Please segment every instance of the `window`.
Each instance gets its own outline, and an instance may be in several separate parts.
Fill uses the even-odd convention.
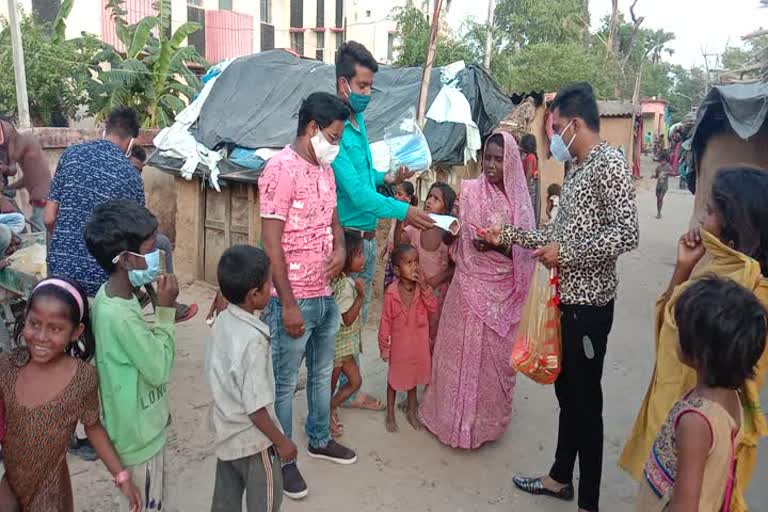
[[[260,10],[261,22],[263,23],[272,24],[272,0],[260,0]]]
[[[291,48],[302,57],[304,54],[304,32],[291,32]]]
[[[370,18],[372,14],[371,11],[372,10],[366,10],[366,18]]]
[[[261,23],[261,51],[271,50],[275,48],[275,29],[273,25],[265,23]]]
[[[317,6],[316,27],[324,27],[325,25],[324,16],[325,12],[325,0],[317,0]]]
[[[187,0],[187,5],[190,6],[199,7],[203,7],[203,0]]]
[[[232,11],[233,5],[233,0],[219,0],[219,10],[226,11]]]
[[[336,0],[336,5],[335,28],[343,28],[344,8],[343,10],[344,0]]]
[[[303,16],[303,0],[290,0],[290,28],[300,28],[304,27]]]
[[[188,36],[188,45],[195,47],[200,55],[205,56],[206,52],[205,31],[205,11],[201,8],[190,5],[187,6],[187,21],[194,22],[201,24],[201,29]]]
[[[316,53],[315,58],[320,61],[324,61],[323,60],[325,45],[325,32],[316,32]]]
[[[395,38],[395,34],[391,33],[388,34],[388,35],[387,58],[390,63],[394,61],[394,56]]]

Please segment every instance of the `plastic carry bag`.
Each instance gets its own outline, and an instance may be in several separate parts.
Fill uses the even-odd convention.
[[[417,123],[415,109],[411,108],[404,115],[400,117],[397,123],[385,130],[384,140],[389,149],[390,157],[389,172],[396,172],[399,167],[406,166],[412,171],[420,172],[430,169],[432,162],[431,153],[427,141]]]
[[[549,270],[540,263],[537,263],[526,301],[518,330],[515,337],[511,358],[511,363],[514,368],[540,384],[553,384],[561,372],[561,360],[562,352],[557,270]]]

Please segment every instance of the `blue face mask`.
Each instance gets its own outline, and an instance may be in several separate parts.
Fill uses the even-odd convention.
[[[129,270],[129,279],[132,285],[136,288],[152,283],[157,279],[160,271],[160,250],[154,250],[156,251],[144,255],[132,254],[144,258],[147,266],[147,268],[142,270]]]
[[[575,139],[576,135],[575,133],[567,145],[566,145],[561,134],[554,134],[550,146],[550,150],[554,158],[559,162],[567,162],[573,159],[569,149]],[[573,122],[572,120],[563,130],[563,134]]]
[[[351,110],[356,113],[360,113],[364,112],[369,104],[371,99],[371,95],[366,95],[353,92],[348,82],[347,81],[348,95],[348,100]]]

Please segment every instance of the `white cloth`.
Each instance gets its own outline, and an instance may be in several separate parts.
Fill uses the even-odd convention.
[[[481,138],[479,129],[472,117],[471,108],[467,99],[462,92],[450,85],[444,85],[433,102],[426,115],[426,117],[439,123],[448,122],[463,124],[466,126],[466,143],[464,155],[464,163],[476,160],[477,151],[481,150]]]
[[[211,172],[209,179],[213,187],[220,192],[218,177],[220,173],[217,165],[223,157],[222,151],[214,151],[199,143],[190,132],[189,128],[195,123],[208,96],[219,75],[208,80],[196,99],[178,115],[173,125],[160,131],[153,141],[154,146],[159,150],[162,156],[186,160],[181,169],[181,174],[186,180],[191,180],[194,172],[200,163],[206,166]],[[219,64],[222,73],[231,61]]]
[[[430,213],[429,216],[435,221],[435,225],[440,228],[454,235],[458,235],[460,228],[460,224],[457,218],[453,217],[453,216]]]
[[[210,424],[216,438],[216,456],[223,461],[238,459],[259,453],[272,446],[272,442],[254,426],[249,415],[265,407],[275,426],[281,428],[274,409],[275,395],[275,386],[268,326],[257,317],[234,305],[230,305],[215,321],[205,360],[205,371],[213,398],[210,410]]]

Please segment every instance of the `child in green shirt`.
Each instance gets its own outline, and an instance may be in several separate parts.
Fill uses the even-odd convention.
[[[112,200],[97,208],[85,228],[84,237],[89,251],[110,277],[97,293],[93,306],[93,330],[97,340],[96,361],[104,425],[119,456],[142,493],[145,505],[149,510],[169,508],[164,501],[164,457],[169,411],[167,388],[175,357],[174,305],[178,294],[178,284],[174,275],[159,275],[159,252],[155,247],[158,225],[157,219],[143,206],[128,200]],[[154,325],[148,324],[133,289],[152,282],[156,283],[158,306]],[[128,502],[121,503],[121,510],[127,510]]]

